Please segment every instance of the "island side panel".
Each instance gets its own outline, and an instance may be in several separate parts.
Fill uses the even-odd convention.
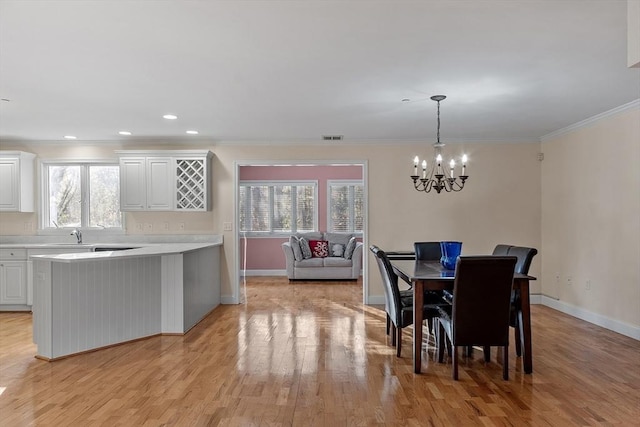
[[[161,333],[161,268],[160,257],[137,257],[117,259],[75,262],[52,262],[52,357],[56,358]]]
[[[37,356],[48,359],[52,358],[52,315],[51,306],[52,302],[51,265],[51,261],[45,260],[37,260],[33,262],[33,271],[34,277],[33,281],[34,303],[32,307],[33,315],[33,341],[37,346]]]
[[[183,318],[183,254],[162,255],[162,300],[161,329],[163,334],[182,334],[185,332]]]
[[[185,332],[189,330],[210,312],[220,304],[220,294],[221,290],[220,277],[220,246],[215,246],[188,252],[183,255],[184,287],[184,322]]]

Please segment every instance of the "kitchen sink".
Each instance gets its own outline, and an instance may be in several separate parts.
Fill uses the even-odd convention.
[[[106,246],[104,247],[100,246],[96,246],[95,248],[94,246],[94,252],[109,251],[120,251],[124,250],[137,249],[134,247],[110,247]]]

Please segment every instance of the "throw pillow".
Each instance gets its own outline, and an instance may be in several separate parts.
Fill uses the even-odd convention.
[[[300,243],[297,237],[292,235],[289,239],[290,247],[291,245],[294,254],[294,258],[296,261],[300,261],[304,259],[303,256],[301,248]]]
[[[300,246],[303,256],[304,259],[307,259],[312,258],[312,253],[309,245],[309,241],[305,238],[301,237],[297,240],[299,240]]]
[[[333,242],[329,242],[329,250],[330,256],[335,257],[343,257],[345,251],[346,245],[344,244]]]
[[[351,237],[345,249],[344,256],[345,259],[351,259],[356,246],[357,241],[355,237]]]
[[[316,240],[309,240],[309,244],[313,257],[323,258],[329,255],[328,245],[328,241]]]

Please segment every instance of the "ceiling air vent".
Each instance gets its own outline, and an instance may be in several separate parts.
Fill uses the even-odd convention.
[[[323,135],[322,138],[325,141],[339,141],[343,140],[343,135]]]

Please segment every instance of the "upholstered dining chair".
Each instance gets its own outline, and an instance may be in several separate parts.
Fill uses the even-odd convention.
[[[392,345],[396,345],[396,353],[397,357],[401,357],[402,334],[402,329],[413,324],[413,297],[410,291],[401,292],[398,286],[398,277],[384,251],[374,245],[370,245],[370,250],[375,256],[381,274],[385,296],[385,310],[387,314],[387,328],[391,327]],[[430,322],[439,315],[438,304],[426,302],[423,306],[423,320],[427,320]]]
[[[442,256],[440,241],[429,241],[427,242],[414,242],[414,251],[416,260],[435,261],[440,261]],[[442,300],[442,302],[451,300],[452,295],[447,291],[433,291],[425,291],[425,301],[430,301],[434,302]],[[435,332],[433,323],[429,322],[429,332],[431,333]]]
[[[414,246],[415,258],[419,260],[440,261],[442,255],[441,252],[440,242],[438,241],[436,242],[414,242]]]
[[[508,359],[510,302],[514,271],[517,260],[515,256],[462,256],[458,258],[454,282],[453,305],[446,307],[440,307],[438,338],[438,361],[443,362],[445,339],[445,334],[451,344],[452,352],[452,375],[454,380],[458,380],[458,346],[467,347],[477,345],[486,348],[490,346],[500,346],[503,350],[503,378],[508,381]]]
[[[519,290],[513,290],[511,296],[510,326],[514,328],[515,345],[516,355],[521,357],[522,353],[522,341],[520,333],[520,326],[522,323],[522,319],[520,318],[521,308],[521,298]],[[508,252],[508,256],[514,256],[518,259],[515,268],[515,273],[528,274],[530,266],[534,257],[538,252],[535,248],[516,246],[510,246]]]

